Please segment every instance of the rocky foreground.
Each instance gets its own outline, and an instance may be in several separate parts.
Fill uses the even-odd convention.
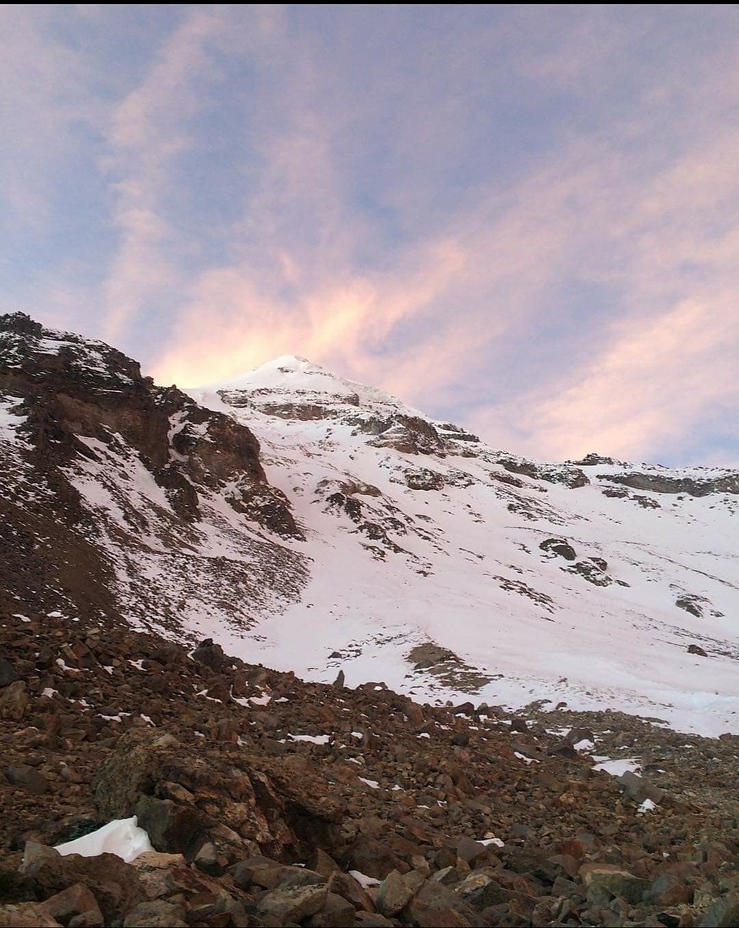
[[[0,622],[1,926],[468,926],[631,925],[676,927],[735,925],[739,920],[739,824],[736,783],[739,738],[727,735],[715,741],[671,732],[658,723],[613,713],[544,712],[536,704],[515,715],[493,707],[419,705],[377,683],[352,689],[314,684],[227,657],[219,647],[205,642],[192,653],[152,635],[56,617],[7,615]],[[51,847],[134,814],[156,848],[128,864],[113,855],[63,857]],[[639,759],[643,774],[617,777],[595,769],[591,754]]]

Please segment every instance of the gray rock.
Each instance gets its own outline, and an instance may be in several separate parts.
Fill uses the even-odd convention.
[[[651,887],[650,881],[639,878],[626,870],[616,865],[600,863],[589,863],[581,866],[580,873],[587,890],[588,898],[599,903],[604,896],[619,897],[632,904],[640,903]]]
[[[452,891],[466,904],[479,912],[500,900],[500,887],[490,876],[482,872],[473,872],[460,883],[454,886]]]
[[[378,910],[383,916],[392,917],[402,910],[424,882],[424,876],[417,871],[412,871],[403,875],[394,869],[382,882],[378,888],[375,904]]]
[[[123,922],[123,928],[187,928],[188,923],[185,919],[186,913],[184,906],[167,902],[163,900],[154,900],[147,902],[143,902],[137,905],[125,918]]]
[[[150,796],[142,796],[136,806],[135,811],[140,826],[148,832],[151,842],[156,850],[168,853],[183,853],[187,859],[191,859],[203,845],[206,834],[206,825],[204,817],[196,807],[177,804],[171,800],[163,800]]]
[[[412,924],[421,926],[426,925],[438,928],[469,928],[473,923],[475,916],[471,909],[457,896],[450,889],[438,882],[426,881],[403,911],[403,918],[408,918]]]
[[[4,658],[0,657],[0,687],[5,687],[19,680],[19,676],[12,664]]]
[[[305,920],[306,928],[344,928],[355,923],[355,910],[352,904],[338,894],[329,892],[327,895],[325,905],[321,911]]]
[[[653,802],[658,804],[665,798],[665,791],[654,785],[647,780],[635,774],[631,771],[627,771],[618,778],[618,782],[627,797],[631,798],[640,803],[649,798]]]
[[[308,886],[292,888],[278,888],[266,893],[255,902],[257,917],[270,917],[279,919],[281,923],[297,923],[320,912],[324,906],[328,895],[328,883],[320,886]]]
[[[705,912],[701,920],[698,924],[698,928],[732,928],[739,924],[739,893],[730,893],[715,901]]]

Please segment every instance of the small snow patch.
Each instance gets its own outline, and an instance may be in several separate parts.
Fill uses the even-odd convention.
[[[330,735],[317,735],[317,736],[301,734],[297,735],[293,734],[288,734],[289,738],[295,741],[309,742],[321,745],[326,744],[330,741],[331,737]]]
[[[496,836],[494,836],[481,839],[477,839],[477,843],[487,846],[489,845],[493,845],[501,848],[505,846],[505,842]]]
[[[358,777],[359,780],[364,783],[368,786],[374,789],[379,789],[380,787],[379,782],[374,780],[369,779],[362,777]]]
[[[55,849],[63,856],[75,854],[85,857],[94,857],[106,853],[113,853],[128,863],[145,852],[154,850],[146,831],[138,827],[137,816],[131,818],[112,821],[98,830],[80,838],[58,845]]]
[[[348,872],[359,884],[362,888],[366,889],[370,887],[375,887],[380,885],[381,881],[373,877],[371,877],[356,870],[349,870]]]
[[[604,771],[614,776],[621,776],[627,772],[638,772],[641,768],[640,762],[636,759],[632,758],[614,759],[606,757],[594,757],[592,758],[597,762],[593,769],[597,771]]]
[[[265,694],[261,696],[254,696],[248,698],[248,703],[254,706],[266,706],[272,699],[271,695]]]

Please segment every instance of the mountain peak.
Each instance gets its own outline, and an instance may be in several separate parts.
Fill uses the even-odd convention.
[[[406,405],[394,396],[379,389],[346,379],[300,356],[283,355],[238,377],[186,391],[199,402],[212,408],[247,407],[266,414],[284,419],[349,419],[354,421],[358,415],[387,418],[396,415],[425,418],[421,412]]]

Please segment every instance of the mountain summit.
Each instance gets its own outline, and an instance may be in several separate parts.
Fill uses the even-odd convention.
[[[17,613],[30,608],[74,614],[80,621],[129,623],[192,643],[209,636],[239,657],[327,683],[342,674],[348,685],[380,680],[397,691],[438,703],[459,698],[497,704],[566,703],[573,709],[610,707],[659,717],[676,726],[711,733],[738,729],[736,617],[739,611],[733,538],[739,497],[739,473],[713,468],[668,469],[652,465],[631,465],[594,454],[564,465],[536,462],[488,446],[455,423],[434,421],[382,391],[339,378],[302,358],[285,356],[227,383],[185,392],[157,387],[132,360],[102,343],[42,328],[25,315],[0,316],[0,453],[7,486],[1,505],[4,610]]]
[[[420,698],[442,698],[459,691],[489,702],[518,704],[538,698],[585,708],[605,705],[658,715],[684,727],[735,728],[739,723],[734,687],[738,651],[735,634],[739,587],[735,580],[732,538],[739,499],[739,473],[715,468],[670,469],[652,465],[632,465],[594,454],[566,465],[536,462],[490,447],[454,423],[434,421],[380,391],[339,378],[302,359],[281,358],[229,383],[190,392],[200,404],[232,415],[258,434],[268,480],[284,492],[305,535],[311,575],[299,601],[261,622],[251,642],[261,661],[314,679],[329,680],[341,670],[352,684],[373,678]]]

